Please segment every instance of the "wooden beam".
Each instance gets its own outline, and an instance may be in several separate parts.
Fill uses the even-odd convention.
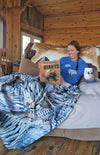
[[[31,2],[32,1],[28,0],[25,4],[20,10],[19,14],[21,15],[22,13]]]
[[[36,34],[40,36],[43,36],[43,31],[35,27],[31,26],[30,25],[25,23],[21,23],[21,29],[26,31],[30,31],[32,33]]]

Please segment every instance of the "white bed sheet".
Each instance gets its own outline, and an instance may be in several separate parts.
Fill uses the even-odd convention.
[[[59,126],[58,127],[58,128],[63,129],[79,129],[83,128],[81,129],[92,128],[100,128],[100,79],[96,79],[97,82],[86,84],[88,83],[82,82],[79,86],[81,91],[81,95],[73,110],[70,114],[68,118]]]

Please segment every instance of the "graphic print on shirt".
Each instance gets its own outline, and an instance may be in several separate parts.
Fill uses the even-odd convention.
[[[70,69],[69,68],[68,73],[72,75],[71,76],[75,74],[76,75],[77,74],[76,70]],[[65,64],[66,69],[67,67],[71,67],[71,65],[69,64]]]
[[[71,65],[69,64],[65,64],[65,67],[71,67]]]
[[[69,68],[68,73],[72,75],[71,76],[75,74],[76,75],[77,74],[76,70],[70,69]]]

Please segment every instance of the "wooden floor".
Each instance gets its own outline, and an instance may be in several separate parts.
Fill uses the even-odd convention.
[[[67,138],[51,137],[44,137],[42,138],[25,148],[20,150],[7,150],[7,148],[5,148],[1,140],[0,141],[0,155],[100,155],[100,141],[90,141],[90,142],[74,140],[71,140]]]

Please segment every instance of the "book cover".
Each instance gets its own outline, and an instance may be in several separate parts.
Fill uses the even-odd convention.
[[[38,63],[39,67],[39,69],[40,81],[43,82],[54,84],[60,84],[61,83],[60,68],[60,61],[43,61],[45,62],[40,62]]]

